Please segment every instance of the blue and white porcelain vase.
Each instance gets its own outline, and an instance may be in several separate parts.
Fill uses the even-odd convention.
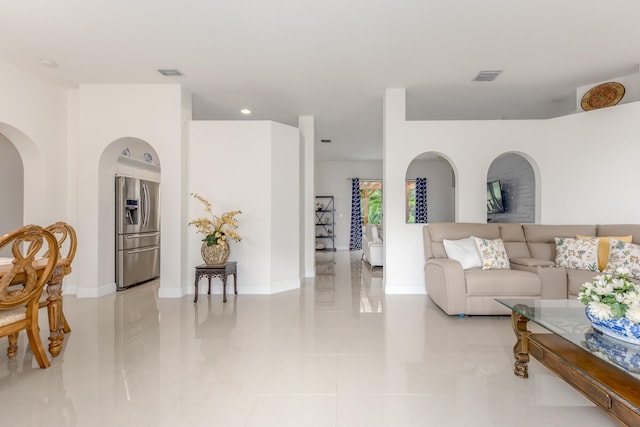
[[[623,341],[594,331],[585,333],[585,344],[590,350],[604,356],[612,362],[636,374],[640,374],[640,345],[631,344]]]
[[[610,337],[634,344],[640,345],[640,324],[633,323],[625,318],[614,318],[607,320],[601,320],[592,313],[588,305],[585,308],[587,318],[591,321],[593,329],[594,329]]]

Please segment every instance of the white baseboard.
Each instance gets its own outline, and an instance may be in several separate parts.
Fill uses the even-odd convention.
[[[411,285],[393,286],[385,285],[385,294],[426,294],[426,292],[423,285]]]
[[[289,281],[272,282],[271,287],[271,292],[273,294],[292,290],[301,288],[301,280],[292,280]]]
[[[63,281],[63,285],[62,288],[63,294],[73,295],[77,295],[78,288],[78,284],[65,284]],[[43,291],[46,292],[46,291],[47,290]]]
[[[92,288],[77,287],[76,294],[78,298],[97,298],[115,293],[116,291],[116,286],[115,282],[111,283]]]
[[[175,287],[171,288],[166,288],[160,287],[158,291],[158,298],[180,298],[187,294],[182,287],[176,288]],[[206,292],[206,286],[205,288],[205,294]],[[202,288],[202,286],[199,287]],[[192,290],[193,292],[193,287]]]

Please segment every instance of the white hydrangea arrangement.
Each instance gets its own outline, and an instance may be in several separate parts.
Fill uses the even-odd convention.
[[[632,282],[629,278],[629,270],[625,268],[618,268],[615,274],[597,275],[592,282],[588,282],[583,284],[579,291],[578,300],[587,305],[592,315],[599,319],[604,321],[616,318],[626,318],[630,323],[635,324],[640,323],[640,286]]]

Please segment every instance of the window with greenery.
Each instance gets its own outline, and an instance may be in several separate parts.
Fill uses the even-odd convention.
[[[416,199],[415,186],[416,184],[415,179],[411,181],[406,181],[405,185],[406,203],[406,223],[415,223],[415,217]]]
[[[362,221],[362,225],[371,224],[375,224],[380,226],[382,223],[382,181],[360,181],[360,198]]]

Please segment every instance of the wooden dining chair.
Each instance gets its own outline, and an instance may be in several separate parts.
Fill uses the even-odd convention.
[[[63,307],[62,286],[63,278],[72,272],[71,265],[75,256],[77,247],[77,236],[74,228],[65,222],[57,222],[44,228],[53,234],[57,241],[58,253],[58,260],[53,273],[40,299],[39,308],[47,307],[50,329],[49,344],[49,351],[53,356],[57,356],[60,352],[64,334],[71,331],[69,324],[64,314]],[[42,257],[50,257],[48,250]]]
[[[0,250],[10,245],[13,257],[12,264],[0,266],[0,336],[9,336],[9,346],[6,353],[10,359],[16,357],[18,335],[21,330],[26,330],[32,351],[40,367],[45,368],[50,367],[50,362],[45,352],[39,333],[38,321],[39,299],[45,285],[50,279],[54,271],[58,254],[58,244],[53,234],[38,225],[28,225],[7,234],[0,238]],[[47,259],[37,258],[38,253],[44,248],[50,255]]]

